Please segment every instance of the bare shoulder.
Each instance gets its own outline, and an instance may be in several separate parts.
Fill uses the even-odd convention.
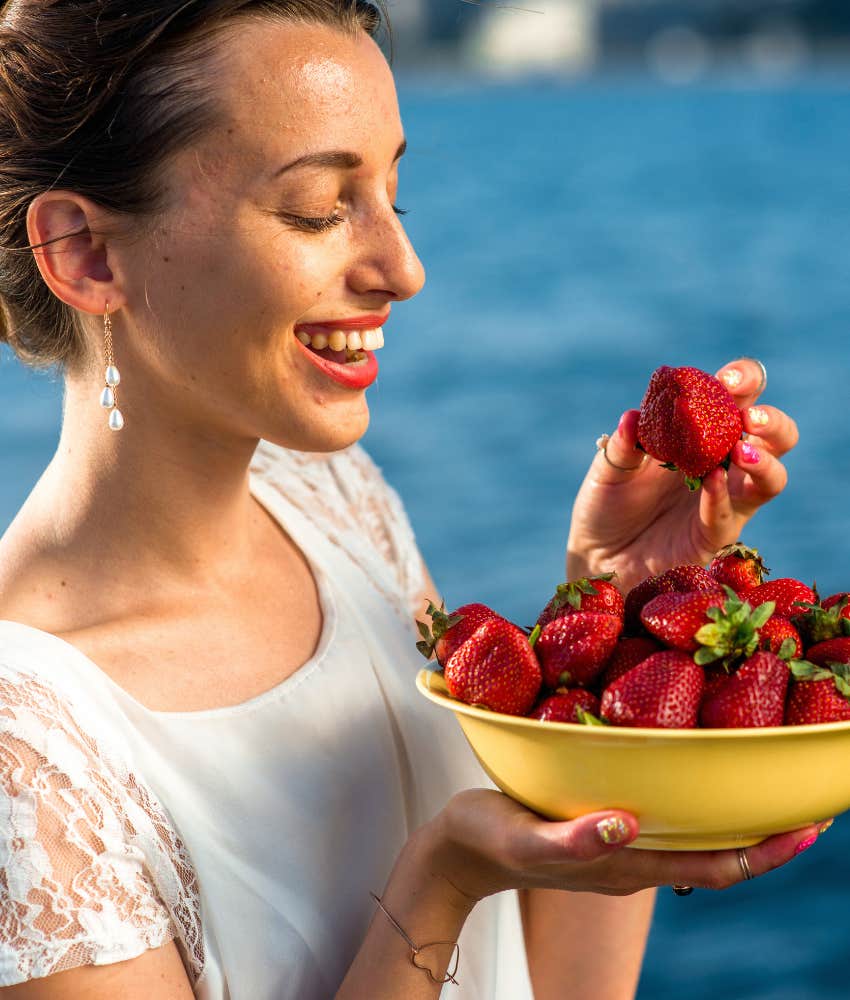
[[[83,966],[17,985],[0,989],[1,1000],[114,1000],[119,997],[123,1000],[193,1000],[194,994],[174,940],[160,947],[148,950],[134,959],[102,966]]]

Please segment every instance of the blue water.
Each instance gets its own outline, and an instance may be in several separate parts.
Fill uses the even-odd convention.
[[[399,200],[430,279],[419,299],[395,309],[378,385],[371,392],[373,420],[366,444],[402,494],[435,578],[450,604],[483,599],[519,622],[531,620],[561,574],[569,508],[599,433],[612,429],[621,410],[638,403],[650,372],[659,364],[693,364],[710,370],[741,354],[762,357],[771,373],[768,400],[794,413],[801,430],[801,445],[787,461],[791,479],[786,493],[762,512],[745,537],[763,551],[774,574],[815,578],[823,592],[850,588],[845,510],[850,492],[847,450],[850,295],[850,78],[812,78],[765,90],[728,82],[673,91],[639,80],[612,80],[572,86],[550,83],[502,85],[409,79],[400,90],[409,143]],[[643,1000],[839,1000],[850,996],[845,921],[850,895],[850,818],[844,817],[815,848],[783,870],[720,895],[702,891],[682,900],[662,891],[639,996]],[[0,367],[0,528],[8,523],[56,445],[60,406],[59,385],[27,374],[7,358]]]

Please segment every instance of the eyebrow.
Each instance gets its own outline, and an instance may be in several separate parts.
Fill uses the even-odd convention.
[[[306,166],[313,167],[321,167],[341,169],[354,169],[363,165],[363,159],[357,154],[352,152],[340,150],[331,150],[307,154],[298,158],[278,169],[274,176],[277,177],[293,169]],[[405,138],[401,143],[392,162],[398,161],[407,149],[407,141]]]

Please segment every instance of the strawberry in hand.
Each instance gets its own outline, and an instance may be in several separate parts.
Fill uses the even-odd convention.
[[[795,422],[780,410],[758,403],[763,381],[761,365],[749,359],[741,359],[721,369],[719,377],[734,398],[741,413],[746,440],[733,444],[728,472],[719,466],[703,478],[702,488],[694,494],[683,488],[680,480],[636,448],[639,411],[626,411],[604,449],[597,452],[574,505],[568,544],[567,578],[571,579],[614,570],[625,593],[642,580],[681,563],[707,564],[719,549],[739,539],[748,520],[762,506],[782,491],[788,477],[779,459],[796,444],[798,436]]]
[[[734,398],[719,379],[693,367],[674,368],[662,366],[653,373],[639,412],[637,440],[645,452],[662,463],[663,468],[684,473],[686,486],[692,491],[699,489],[705,476],[724,463],[728,465],[731,450],[743,433],[743,422]]]

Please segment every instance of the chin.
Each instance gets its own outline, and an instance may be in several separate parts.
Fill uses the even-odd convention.
[[[355,413],[349,413],[341,420],[339,414],[324,414],[326,419],[300,425],[270,429],[261,436],[266,440],[291,450],[315,453],[333,453],[351,446],[363,437],[369,427],[370,415],[364,398],[364,405]]]

